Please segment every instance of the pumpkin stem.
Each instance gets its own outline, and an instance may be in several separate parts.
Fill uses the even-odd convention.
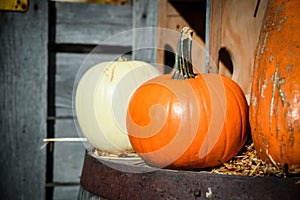
[[[185,27],[181,30],[177,45],[175,63],[175,70],[173,75],[172,78],[173,79],[183,80],[191,78],[195,78],[197,74],[194,73],[193,70],[191,55],[192,39],[192,34],[193,34],[192,30],[187,27]]]

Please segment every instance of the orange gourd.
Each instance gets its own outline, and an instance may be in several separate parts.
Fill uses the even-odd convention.
[[[283,1],[279,0],[269,1],[265,15],[263,25],[257,50],[252,87],[250,107],[250,122],[254,144],[259,156],[264,160],[279,166],[288,164],[289,166],[296,165],[300,166],[300,14],[300,0]]]
[[[135,91],[131,98],[129,105],[126,119],[127,128],[130,142],[133,148],[145,162],[152,166],[163,168],[180,169],[195,169],[206,168],[216,166],[234,157],[241,149],[245,143],[247,137],[248,113],[248,106],[244,94],[238,85],[230,79],[224,76],[216,74],[194,74],[191,62],[191,53],[192,31],[185,27],[180,34],[177,47],[175,69],[174,73],[160,76],[146,82]]]

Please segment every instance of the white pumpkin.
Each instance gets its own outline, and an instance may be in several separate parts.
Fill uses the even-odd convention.
[[[121,151],[132,150],[132,148],[128,138],[126,126],[126,114],[129,101],[132,94],[143,82],[162,74],[156,68],[149,64],[139,61],[127,61],[121,60],[117,61],[100,63],[87,70],[79,81],[76,92],[75,107],[78,123],[82,132],[92,146],[99,150],[112,151]]]

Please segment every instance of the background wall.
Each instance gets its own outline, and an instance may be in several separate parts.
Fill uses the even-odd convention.
[[[45,182],[45,150],[41,150],[42,139],[46,137],[47,83],[47,66],[48,14],[47,1],[31,0],[28,9],[25,13],[20,12],[0,11],[0,97],[0,133],[1,139],[0,152],[0,175],[1,179],[0,186],[1,199],[43,199],[45,194],[44,192]]]

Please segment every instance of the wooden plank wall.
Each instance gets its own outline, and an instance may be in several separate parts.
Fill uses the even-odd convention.
[[[122,6],[105,5],[101,4],[75,3],[52,2],[55,9],[53,9],[55,21],[51,22],[54,38],[50,41],[51,49],[55,55],[53,60],[55,69],[54,84],[54,100],[55,116],[51,116],[54,122],[53,133],[49,133],[52,137],[61,138],[67,137],[74,138],[80,137],[76,129],[72,109],[72,101],[73,89],[75,82],[75,78],[83,63],[87,66],[92,66],[102,61],[114,60],[119,51],[113,46],[121,46],[131,48],[132,35],[127,35],[122,38],[122,42],[114,41],[105,42],[106,39],[115,34],[132,28],[132,9],[130,5]],[[78,142],[55,142],[53,154],[49,153],[49,157],[53,156],[53,165],[48,168],[49,171],[53,170],[52,179],[48,178],[48,188],[47,199],[76,199],[79,188],[79,183],[85,150],[84,144]],[[111,49],[116,50],[116,52],[106,52],[89,56],[89,52],[100,43]]]
[[[254,61],[254,57],[267,0],[250,0],[246,1],[232,0],[190,0],[186,1],[180,0],[161,0],[159,3],[159,13],[158,26],[160,27],[178,31],[184,26],[188,26],[192,28],[196,34],[193,36],[194,42],[199,44],[203,47],[202,51],[198,51],[193,47],[193,64],[202,72],[218,73],[226,75],[236,81],[241,87],[245,93],[249,96],[251,84]],[[168,35],[161,34],[158,38],[160,47],[164,49],[166,45],[169,46],[169,49],[174,51],[177,41],[177,37],[173,38]],[[157,62],[161,63],[165,62],[165,52],[159,50],[157,54]],[[206,32],[204,43],[203,32]],[[205,64],[207,69],[204,69],[204,62]],[[207,13],[205,7],[208,7]],[[207,52],[205,53],[205,47]]]
[[[156,40],[157,30],[156,32],[157,22],[158,0],[152,0],[154,1],[146,0],[133,0],[133,37],[132,44],[134,49],[132,58],[135,60],[139,60],[144,61],[150,63],[156,63],[156,49],[152,48],[156,46]],[[149,27],[145,29],[140,29],[144,27]]]
[[[1,199],[22,199],[39,200],[44,199],[45,193],[45,149],[40,149],[46,136],[46,115],[47,67],[47,52],[48,30],[47,22],[48,18],[47,0],[30,0],[28,11],[22,12],[0,11],[0,85],[0,133],[1,137],[0,154],[0,187]]]
[[[173,67],[175,60],[173,53],[175,53],[179,33],[183,27],[188,26],[193,30],[193,37],[192,56],[193,64],[198,72],[203,73],[205,65],[205,45],[204,41],[205,23],[205,18],[206,0],[194,0],[190,1],[176,0],[171,1],[169,0],[159,0],[158,17],[158,27],[163,28],[158,35],[157,63],[164,64],[170,67]]]
[[[268,0],[250,0],[246,1],[234,0],[210,0],[211,5],[210,8],[210,27],[209,34],[210,32],[209,54],[213,63],[210,67],[213,68],[217,65],[220,72],[229,76],[238,83],[247,96],[250,94],[256,47],[257,45],[265,11]],[[221,48],[225,48],[228,53],[233,65],[233,73],[228,73],[228,71],[223,63],[219,62],[219,52]],[[212,72],[219,71],[216,69],[211,69]]]
[[[72,110],[72,101],[73,89],[77,79],[88,68],[100,62],[115,60],[122,53],[127,52],[126,56],[130,59],[134,59],[143,60],[149,62],[155,61],[155,50],[141,50],[131,53],[132,49],[138,48],[142,48],[146,45],[155,45],[155,30],[152,29],[153,32],[135,32],[133,28],[156,26],[157,5],[157,1],[143,0],[134,0],[131,4],[122,6],[84,3],[50,2],[52,7],[49,14],[52,18],[50,21],[50,32],[52,36],[49,42],[51,59],[50,64],[52,75],[49,73],[49,78],[53,80],[50,84],[53,91],[49,91],[49,96],[53,95],[49,102],[49,109],[53,108],[53,112],[48,113],[48,137],[54,137],[58,138],[71,137],[75,138],[83,136],[76,129],[74,119],[74,114]],[[47,199],[76,199],[79,189],[79,184],[85,150],[84,145],[80,142],[55,142],[53,150],[51,145],[48,145],[48,163],[53,162],[53,165],[48,165],[47,195]],[[151,37],[145,45],[145,40],[136,39],[147,37]]]

